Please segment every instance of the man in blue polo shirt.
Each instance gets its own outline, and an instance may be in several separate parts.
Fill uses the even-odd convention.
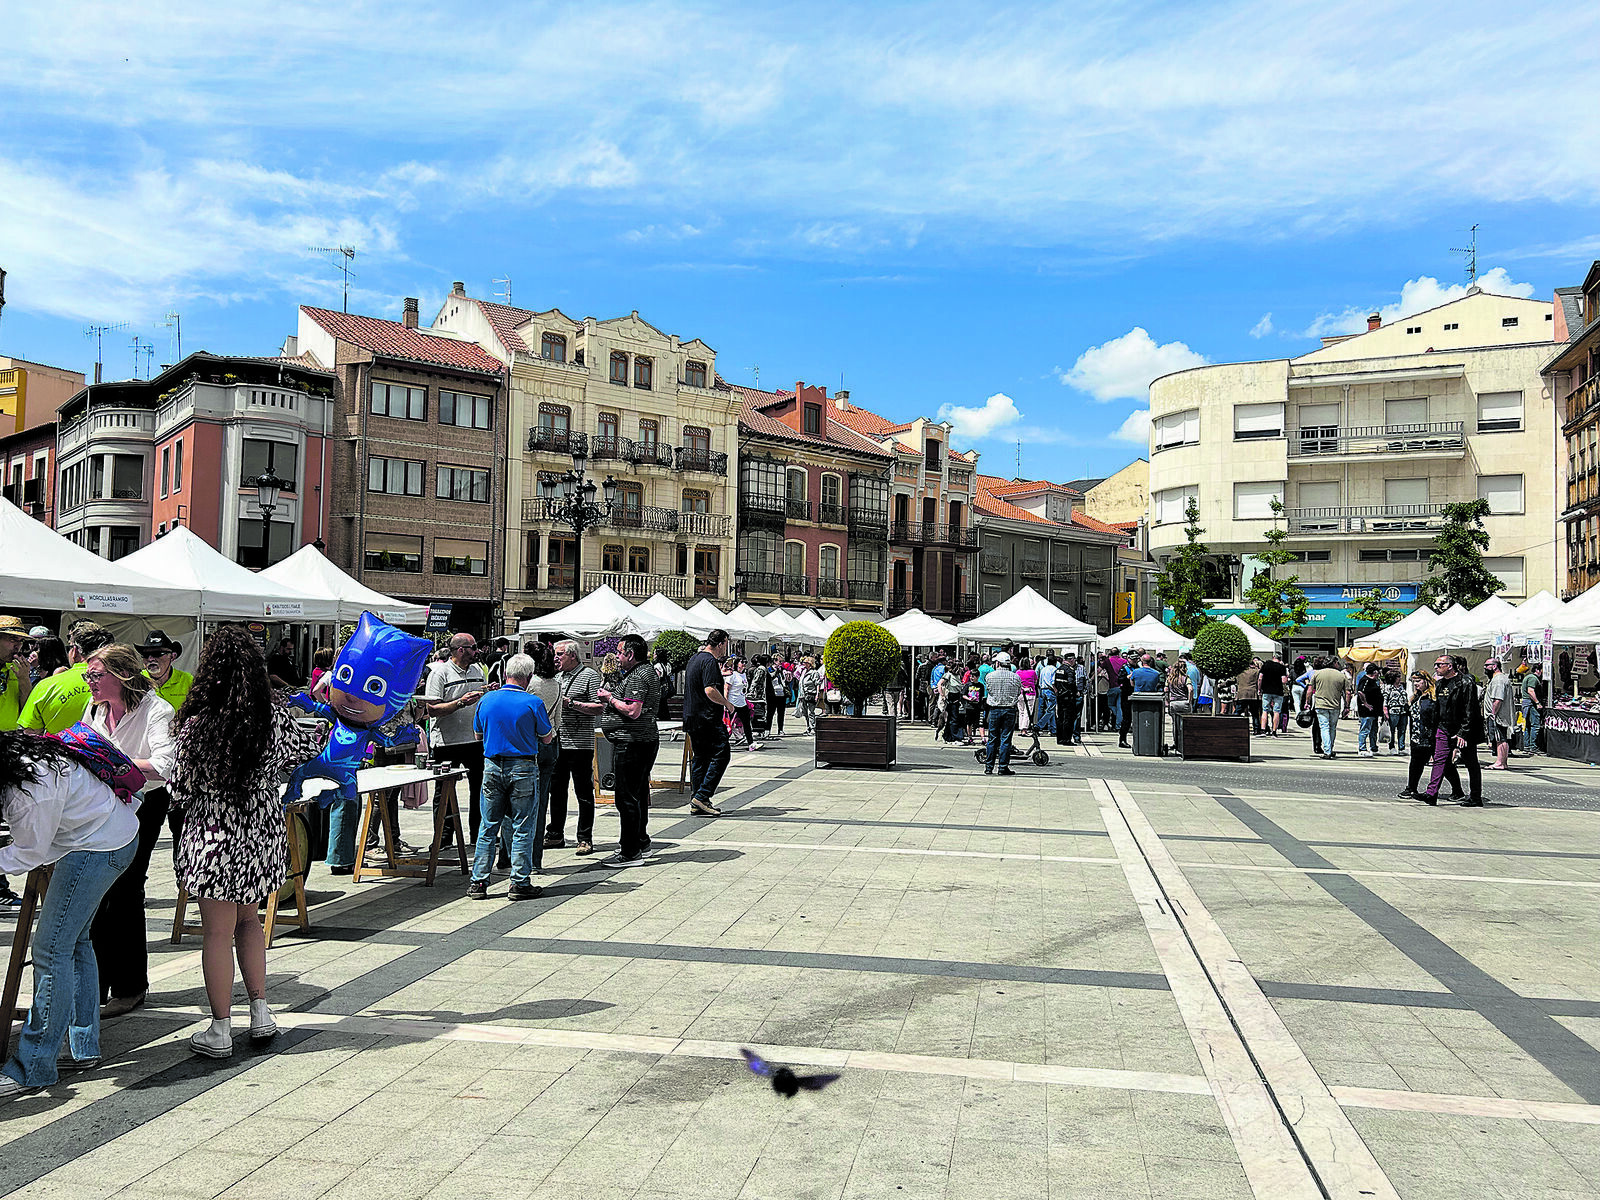
[[[510,901],[536,898],[542,890],[531,883],[533,838],[542,827],[545,796],[539,793],[538,746],[552,741],[556,735],[542,698],[526,689],[536,670],[530,656],[517,654],[505,664],[505,684],[478,701],[472,725],[482,742],[485,763],[480,799],[480,824],[468,897],[487,900],[488,881],[503,822],[509,819],[512,827]]]

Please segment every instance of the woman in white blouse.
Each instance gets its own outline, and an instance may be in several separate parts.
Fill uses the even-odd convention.
[[[33,937],[33,1001],[15,1054],[0,1070],[0,1101],[55,1084],[60,1069],[87,1069],[99,1063],[99,979],[89,928],[103,894],[134,858],[139,832],[135,811],[54,739],[14,731],[0,733],[0,811],[10,828],[13,843],[0,849],[0,872],[22,875],[39,866],[55,865]]]
[[[170,808],[165,782],[174,762],[175,748],[170,729],[175,710],[154,691],[138,651],[126,644],[110,644],[90,655],[85,674],[92,696],[83,721],[129,757],[148,779],[138,805],[139,839],[133,861],[107,892],[94,921],[92,934],[105,1004],[102,1017],[119,1016],[143,1004],[148,987],[148,953],[145,914],[145,887],[152,853]]]

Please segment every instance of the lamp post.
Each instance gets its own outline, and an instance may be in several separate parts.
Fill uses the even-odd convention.
[[[581,593],[581,543],[586,530],[609,519],[616,503],[617,483],[609,474],[603,482],[603,500],[597,503],[596,494],[602,489],[584,475],[588,455],[581,444],[573,450],[573,467],[560,476],[560,494],[548,503],[550,516],[556,521],[570,525],[575,532],[573,564],[573,601],[578,601]]]
[[[1243,569],[1242,559],[1236,555],[1229,555],[1226,563],[1231,585],[1230,599],[1237,600],[1241,599],[1240,586]]]
[[[262,520],[263,554],[263,567],[270,565],[270,537],[271,515],[277,506],[278,499],[285,482],[276,476],[273,466],[269,465],[266,470],[254,479],[253,483],[257,490],[257,501]]]

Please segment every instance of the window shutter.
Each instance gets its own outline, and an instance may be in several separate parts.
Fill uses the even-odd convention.
[[[1491,514],[1514,514],[1524,512],[1524,476],[1512,475],[1480,476],[1478,482],[1478,496],[1489,502]]]
[[[1428,404],[1426,397],[1387,401],[1385,407],[1385,417],[1387,429],[1393,430],[1400,427],[1427,424]]]
[[[1283,433],[1284,407],[1282,403],[1236,405],[1233,410],[1235,434],[1241,437],[1250,438],[1280,437]]]
[[[1485,557],[1482,564],[1487,571],[1501,580],[1505,586],[1502,594],[1508,596],[1526,596],[1524,557],[1512,557],[1490,558]]]
[[[1479,414],[1478,427],[1480,431],[1508,430],[1521,428],[1523,413],[1523,393],[1519,391],[1482,393],[1478,397]]]
[[[1338,428],[1341,407],[1335,402],[1325,404],[1302,404],[1298,406],[1297,412],[1298,428],[1305,429]]]
[[[1242,520],[1271,519],[1273,515],[1271,504],[1274,499],[1281,501],[1284,487],[1282,481],[1235,483],[1234,488],[1234,518]]]
[[[1326,508],[1337,507],[1340,503],[1340,486],[1338,482],[1299,483],[1297,491],[1299,506],[1303,508]]]

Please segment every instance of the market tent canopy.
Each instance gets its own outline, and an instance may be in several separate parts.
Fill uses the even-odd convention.
[[[893,635],[903,647],[952,645],[959,639],[960,635],[957,627],[927,615],[919,609],[914,608],[882,623],[882,627]]]
[[[643,636],[652,637],[666,630],[674,630],[702,635],[709,630],[690,628],[692,623],[687,610],[659,591],[635,607],[635,614],[630,618]]]
[[[727,614],[727,621],[732,625],[755,631],[755,636],[764,639],[780,638],[785,636],[786,631],[771,622],[747,603],[742,602]]]
[[[959,635],[965,641],[989,643],[1012,641],[1040,644],[1096,644],[1100,637],[1095,627],[1075,619],[1040,595],[1030,586],[1026,586],[991,612],[957,626]]]
[[[1542,639],[1545,628],[1552,630],[1552,641],[1557,644],[1567,644],[1600,642],[1600,605],[1593,600],[1582,604],[1589,592],[1565,604],[1547,590],[1520,604],[1506,621],[1504,630],[1514,641],[1525,645],[1529,639]]]
[[[779,607],[764,615],[765,620],[770,624],[783,630],[784,639],[791,642],[814,645],[822,643],[823,639],[802,627],[796,620]]]
[[[799,627],[808,632],[818,639],[819,644],[825,644],[831,631],[817,615],[814,611],[807,609],[799,614],[794,620]]]
[[[821,621],[822,628],[829,635],[846,623],[837,612],[829,612]]]
[[[1423,605],[1383,630],[1357,639],[1352,644],[1357,647],[1369,648],[1401,649],[1405,647],[1404,639],[1414,635],[1439,618],[1439,613],[1428,606]]]
[[[734,613],[725,613],[719,609],[706,597],[689,610],[689,615],[700,623],[689,630],[703,636],[713,629],[720,628],[727,632],[731,639],[741,640],[754,639],[765,639],[775,635],[772,630],[753,609],[749,610],[756,619],[755,623],[742,622],[735,619]]]
[[[1392,638],[1393,647],[1413,652],[1421,649],[1445,648],[1452,631],[1462,627],[1471,613],[1458,601],[1439,614],[1433,621],[1427,622],[1409,631],[1402,637]],[[1390,630],[1384,631],[1385,635],[1392,634],[1398,624]]]
[[[1447,628],[1438,623],[1424,631],[1419,644],[1425,648],[1458,650],[1491,645],[1500,635],[1504,624],[1514,617],[1515,607],[1498,596],[1491,596],[1470,610],[1460,619],[1452,622]]]
[[[1252,651],[1256,653],[1274,653],[1279,644],[1235,613],[1226,618],[1225,623],[1235,626],[1246,634]]]
[[[638,632],[637,609],[607,585],[603,585],[572,604],[554,612],[519,622],[517,633],[521,636],[544,633],[563,634],[580,638],[591,638],[606,634]]]
[[[119,561],[142,574],[196,590],[200,597],[200,618],[204,620],[279,620],[315,622],[337,622],[339,605],[335,599],[302,591],[250,570],[229,559],[181,524],[141,549]]]
[[[284,560],[261,571],[261,577],[320,598],[334,600],[337,605],[337,619],[342,622],[356,622],[364,610],[391,624],[420,625],[426,622],[428,607],[391,598],[366,586],[333,564],[314,546],[308,544]]]
[[[1106,639],[1107,643],[1124,650],[1179,651],[1192,649],[1193,641],[1167,626],[1153,615],[1148,614],[1137,622]]]
[[[171,579],[153,576],[128,565],[127,558],[114,563],[75,544],[8,502],[0,499],[0,595],[9,609],[51,609],[86,613],[106,611],[197,616],[201,596],[196,588]]]

